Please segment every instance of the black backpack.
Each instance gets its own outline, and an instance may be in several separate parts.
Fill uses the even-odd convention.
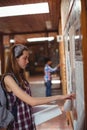
[[[7,100],[6,93],[4,89],[1,81],[0,82],[0,128],[7,128],[12,121],[13,123],[14,118],[13,114],[8,110],[7,105]]]

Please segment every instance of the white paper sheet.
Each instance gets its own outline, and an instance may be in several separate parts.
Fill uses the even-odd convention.
[[[62,114],[62,112],[60,108],[59,109],[58,105],[38,105],[40,106],[35,106],[34,109],[34,115],[33,113],[35,120],[35,124],[38,125],[49,120],[58,116]]]

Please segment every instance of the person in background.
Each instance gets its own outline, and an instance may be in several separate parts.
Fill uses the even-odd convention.
[[[6,92],[8,100],[8,102],[9,110],[13,113],[15,118],[12,124],[11,125],[11,129],[8,130],[36,130],[35,124],[34,121],[33,112],[33,108],[34,106],[48,103],[52,101],[59,100],[63,100],[72,99],[76,96],[74,94],[64,95],[59,95],[48,97],[32,97],[32,96],[29,83],[26,79],[24,73],[26,66],[29,62],[29,51],[27,47],[23,45],[19,44],[15,44],[11,46],[7,63],[6,71],[3,78],[3,82]]]
[[[49,96],[51,96],[51,92],[52,82],[51,83],[52,79],[51,73],[57,71],[60,66],[60,64],[59,64],[55,67],[53,68],[51,67],[52,63],[51,59],[48,57],[46,57],[45,60],[44,75],[44,79],[46,88],[46,94],[47,98]]]

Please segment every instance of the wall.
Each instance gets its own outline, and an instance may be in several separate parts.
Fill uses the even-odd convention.
[[[85,128],[83,129],[87,130],[87,110],[86,112],[87,108],[87,0],[81,0],[82,6],[81,21],[81,26],[82,26],[81,30],[83,38],[82,41],[83,46],[82,46],[83,60],[84,64],[83,62],[84,68],[83,67],[84,70],[84,92],[85,98],[84,96],[85,100]]]
[[[84,63],[83,65],[84,61],[83,54],[84,54],[82,49],[83,47],[82,30],[82,23],[81,19],[82,11],[82,4],[80,0],[70,0],[72,1],[66,0],[62,0],[61,5],[61,19],[63,40],[64,52],[65,60],[66,82],[67,80],[66,87],[67,93],[75,92],[76,94],[76,100],[73,101],[73,107],[71,112],[70,112],[72,119],[73,126],[74,130],[83,130],[85,117],[85,102],[84,97],[85,99],[84,90]]]

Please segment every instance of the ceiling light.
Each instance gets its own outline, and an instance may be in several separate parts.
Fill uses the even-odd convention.
[[[2,17],[15,16],[22,15],[37,14],[45,13],[49,13],[49,7],[47,2],[44,2],[42,3],[28,4],[20,5],[8,6],[0,7],[0,17]]]
[[[54,40],[54,37],[41,37],[37,38],[28,38],[27,41],[30,42],[43,41],[50,41]]]
[[[15,40],[14,39],[10,39],[10,43],[15,43]]]

